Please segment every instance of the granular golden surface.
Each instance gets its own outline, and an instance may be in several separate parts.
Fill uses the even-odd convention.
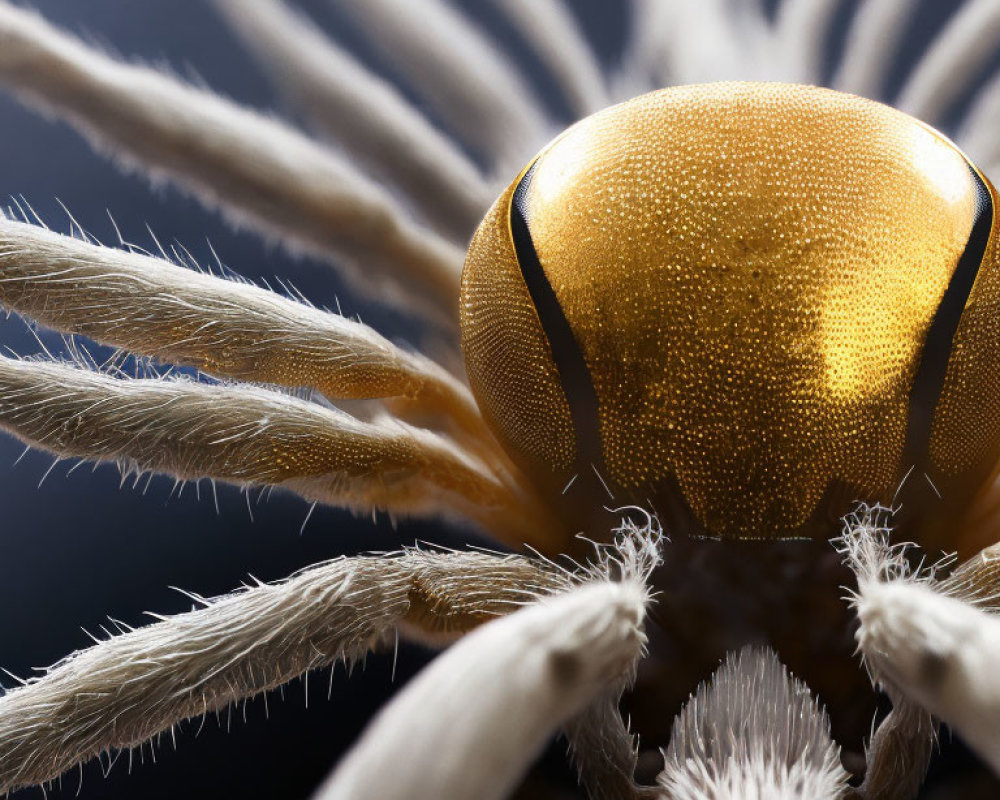
[[[934,315],[968,242],[977,210],[975,181],[966,158],[944,137],[902,113],[869,101],[827,90],[778,84],[719,84],[662,90],[606,110],[578,123],[539,155],[528,191],[528,220],[533,246],[586,362],[597,395],[603,468],[608,483],[667,506],[679,499],[706,533],[727,537],[764,538],[802,534],[828,498],[890,501],[907,465],[902,463],[913,381]],[[945,481],[996,451],[1000,410],[997,252],[993,239],[968,305],[978,312],[962,322],[931,446],[931,477]],[[479,401],[508,408],[487,414],[507,444],[522,438],[515,397],[490,370],[510,370],[466,352]],[[514,249],[492,241],[493,254],[469,251],[480,286],[491,269],[517,275]],[[534,338],[519,335],[505,346],[521,361],[552,359]],[[466,286],[462,325],[485,295]],[[566,410],[554,402],[552,424],[566,425]],[[548,471],[565,471],[565,450],[560,450]],[[995,411],[991,425],[982,427],[984,408]],[[835,519],[850,508],[829,509]]]
[[[1000,256],[997,245],[1000,219],[994,214],[993,231],[973,291],[965,308],[953,342],[947,373],[936,411],[930,445],[932,461],[940,471],[940,478],[947,480],[985,464],[992,464],[996,457],[996,444],[1000,439],[1000,294]],[[999,204],[995,188],[990,186],[995,208]]]
[[[564,392],[543,331],[513,255],[508,217],[512,188],[508,189],[491,209],[475,234],[463,271],[460,315],[463,345],[470,383],[486,420],[515,461],[530,474],[546,476],[554,472],[561,474],[572,467],[576,452],[573,426]]]

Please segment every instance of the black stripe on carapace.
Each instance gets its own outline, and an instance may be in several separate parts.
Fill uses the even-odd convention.
[[[994,209],[991,192],[971,163],[969,167],[977,195],[975,217],[968,241],[930,325],[910,394],[908,429],[903,454],[903,471],[914,465],[921,469],[926,469],[935,410],[943,388],[954,337],[987,247],[993,224]]]
[[[528,222],[527,195],[536,165],[532,164],[515,187],[510,206],[510,226],[516,257],[526,286],[551,349],[574,424],[577,451],[576,470],[579,475],[591,475],[591,467],[603,469],[603,462],[600,439],[597,395],[582,351],[574,335],[562,308],[540,262],[532,239]]]

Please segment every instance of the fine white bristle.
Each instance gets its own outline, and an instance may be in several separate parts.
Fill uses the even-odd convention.
[[[657,782],[672,800],[745,800],[752,797],[772,800],[831,800],[840,796],[846,785],[847,774],[840,765],[839,748],[832,742],[828,717],[805,685],[790,676],[772,651],[750,647],[727,659],[708,684],[703,684],[674,722],[670,744],[664,755],[665,767]]]

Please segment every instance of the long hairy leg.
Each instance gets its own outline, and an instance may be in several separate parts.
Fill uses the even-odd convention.
[[[851,795],[859,800],[911,800],[917,796],[937,744],[937,723],[925,709],[898,692],[884,686],[892,702],[892,708],[874,731],[867,749],[867,767],[863,783]]]
[[[987,82],[985,86],[977,92],[956,136],[956,140],[977,164],[981,164],[987,175],[995,176],[1000,165],[1000,143],[996,134],[998,124],[1000,124],[1000,73]]]
[[[586,705],[614,676],[629,671],[641,652],[644,591],[624,584],[604,583],[585,586],[487,625],[457,644],[414,679],[373,722],[362,738],[316,796],[322,800],[432,800],[446,796],[452,800],[498,800],[507,797],[560,724]]]
[[[318,800],[341,798],[432,800],[442,797],[458,800],[507,797],[544,744],[560,726],[568,732],[578,765],[607,765],[615,759],[617,746],[625,744],[624,766],[632,765],[633,747],[614,701],[633,673],[645,641],[643,626],[649,572],[659,561],[658,536],[632,529],[585,576],[582,585],[486,626],[467,637],[423,672],[387,706],[317,794]],[[628,779],[606,783],[607,771],[583,768],[580,775],[590,798],[634,798],[648,795]]]
[[[3,402],[4,425],[21,438],[61,455],[122,462],[192,480],[204,476],[244,484],[283,485],[310,499],[361,509],[384,508],[399,513],[431,513],[439,501],[443,510],[470,516],[501,537],[518,543],[519,519],[532,519],[541,530],[551,530],[547,514],[492,439],[466,387],[427,358],[401,350],[365,326],[248,284],[224,280],[136,252],[108,248],[23,223],[0,219],[0,303],[61,330],[229,378],[320,390],[329,398],[383,398],[396,420],[382,411],[367,423],[319,404],[270,391],[236,385],[212,386],[185,381],[144,380],[132,383],[65,365],[7,359],[0,366],[9,391]],[[399,422],[406,418],[447,431],[453,440]]]
[[[168,178],[239,223],[247,222],[297,249],[313,252],[350,268],[346,275],[362,286],[376,289],[380,299],[402,303],[409,311],[421,311],[443,321],[453,321],[462,259],[462,249],[410,221],[393,197],[341,158],[286,125],[146,67],[116,61],[49,25],[35,14],[0,1],[0,80],[27,103],[54,112],[76,126],[96,145],[130,166],[142,167],[155,178]]]
[[[947,561],[916,571],[909,564],[907,545],[889,545],[887,519],[884,509],[863,509],[850,518],[842,543],[848,562],[858,577],[858,589],[853,601],[859,619],[858,646],[873,676],[895,698],[902,698],[904,713],[913,719],[908,732],[896,731],[893,761],[907,760],[912,768],[906,777],[897,766],[894,797],[914,797],[926,767],[936,726],[930,723],[930,714],[952,727],[996,771],[1000,773],[1000,687],[995,668],[1000,658],[1000,625],[995,547],[975,556],[942,580],[937,573],[951,564]],[[922,719],[904,706],[922,711]]]
[[[447,427],[482,452],[496,452],[468,389],[426,357],[400,349],[367,326],[249,284],[215,277],[142,253],[109,247],[52,232],[39,226],[0,218],[0,304],[64,333],[83,334],[99,342],[227,378],[293,387],[313,387],[330,399],[399,398],[393,410]]]
[[[832,19],[842,0],[783,0],[779,8],[775,34],[776,46],[782,49],[782,66],[794,81],[809,84],[821,83],[824,62],[827,57],[826,40]]]
[[[759,53],[768,54],[758,48],[761,34],[766,31],[759,16],[751,13],[744,15],[730,13],[734,7],[725,0],[704,0],[697,3],[659,4],[670,10],[661,11],[665,23],[661,29],[668,39],[664,44],[669,61],[668,71],[674,83],[693,83],[723,80],[745,80],[760,77],[774,77],[767,72],[770,66],[767,58],[755,58]]]
[[[281,0],[260,0],[249,15],[242,0],[213,0],[220,14],[258,59],[277,86],[319,133],[361,160],[373,174],[402,189],[415,212],[431,221],[450,236],[464,245],[500,188],[490,186],[460,148],[432,124],[388,82],[378,77],[332,41],[312,23]]]
[[[556,80],[574,115],[578,118],[586,116],[609,104],[608,90],[601,66],[570,8],[561,0],[492,0],[502,10],[521,34],[533,47]]]
[[[623,100],[638,94],[669,85],[675,80],[670,50],[671,44],[668,32],[672,23],[672,7],[654,0],[630,0],[628,7],[630,19],[629,32],[622,64],[613,77],[616,99]]]
[[[449,439],[384,416],[367,423],[332,408],[266,389],[232,385],[213,385],[182,379],[123,379],[66,364],[0,357],[0,426],[27,443],[63,457],[117,462],[129,471],[152,470],[184,479],[213,478],[240,485],[284,486],[304,498],[368,512],[380,508],[396,514],[457,514],[476,521],[498,537],[518,543],[538,521],[539,510],[481,462],[465,453]]]
[[[495,172],[508,180],[553,133],[551,121],[532,90],[515,67],[489,37],[456,8],[445,0],[425,0],[418,4],[403,0],[341,0],[338,5],[368,37],[371,44],[397,71],[401,80],[409,84],[462,140],[489,161]]]
[[[637,744],[619,710],[620,700],[632,677],[626,673],[618,683],[608,687],[582,711],[570,719],[563,727],[581,784],[587,788],[590,800],[630,800],[655,797],[655,790],[637,785],[634,777],[637,761]]]
[[[279,583],[250,585],[232,594],[211,599],[190,595],[199,608],[109,638],[67,657],[40,676],[0,696],[0,792],[50,781],[71,767],[107,751],[134,747],[189,718],[204,715],[278,686],[313,669],[341,662],[351,666],[374,648],[392,641],[396,632],[439,641],[444,633],[459,634],[543,596],[568,589],[578,578],[518,556],[499,557],[482,553],[436,553],[413,550],[384,557],[342,558],[309,568]]]
[[[836,89],[874,99],[880,98],[884,91],[888,73],[903,43],[903,38],[907,29],[906,22],[917,6],[909,0],[863,0],[849,26],[844,53],[837,68],[831,84]]]
[[[1000,6],[992,0],[971,0],[959,8],[914,69],[894,104],[903,110],[933,125],[938,124],[962,92],[967,89],[978,71],[985,65],[995,52],[995,43],[1000,32]]]

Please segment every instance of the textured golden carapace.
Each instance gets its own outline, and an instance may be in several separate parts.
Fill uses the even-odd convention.
[[[470,382],[486,418],[519,466],[579,522],[592,508],[628,502],[649,503],[676,529],[730,538],[768,538],[833,534],[829,522],[849,511],[852,499],[922,503],[928,520],[951,502],[965,503],[997,457],[1000,434],[1000,288],[993,188],[947,138],[903,113],[870,101],[828,90],[781,84],[733,83],[673,88],[640,97],[582,120],[551,143],[494,204],[471,243],[463,277],[461,323]]]

